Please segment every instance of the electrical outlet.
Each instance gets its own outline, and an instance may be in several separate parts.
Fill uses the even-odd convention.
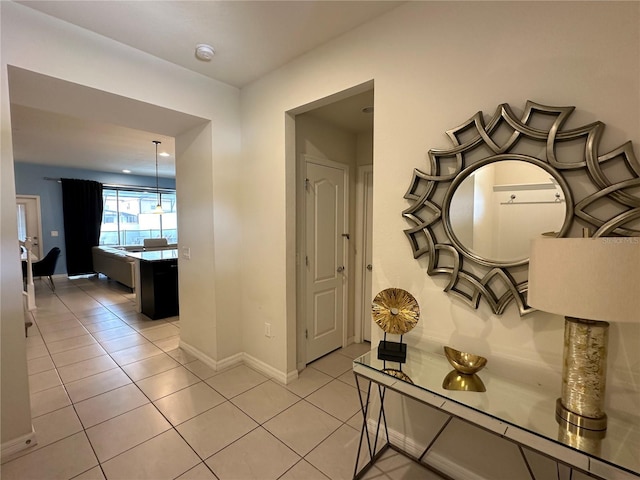
[[[271,324],[269,323],[265,323],[264,326],[264,331],[265,337],[271,338]]]

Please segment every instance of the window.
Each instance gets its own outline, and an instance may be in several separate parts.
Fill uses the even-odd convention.
[[[175,191],[169,190],[160,191],[162,209],[164,213],[161,215],[154,213],[158,199],[155,191],[138,190],[119,188],[103,188],[103,215],[99,245],[142,245],[145,238],[167,238],[168,243],[177,243],[177,227],[176,198]]]

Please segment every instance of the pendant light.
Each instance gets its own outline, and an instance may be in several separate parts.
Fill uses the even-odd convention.
[[[161,142],[156,140],[152,141],[155,145],[155,158],[156,180],[157,204],[153,214],[162,214],[164,213],[162,209],[161,200],[158,182],[158,146]]]

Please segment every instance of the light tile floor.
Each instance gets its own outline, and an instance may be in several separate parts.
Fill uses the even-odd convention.
[[[102,277],[57,278],[55,295],[42,281],[36,280],[37,309],[26,341],[32,415],[38,444],[5,460],[0,469],[3,480],[94,479],[124,480],[135,479],[347,479],[352,478],[361,424],[358,396],[351,371],[352,359],[369,350],[369,344],[354,344],[313,362],[290,385],[283,385],[242,364],[218,373],[178,347],[180,327],[179,317],[153,321],[135,312],[133,296],[127,289]],[[366,475],[367,479],[440,478],[399,455],[389,451]]]

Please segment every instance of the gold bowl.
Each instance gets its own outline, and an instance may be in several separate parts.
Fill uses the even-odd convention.
[[[487,359],[481,356],[469,353],[462,352],[447,346],[444,346],[445,355],[450,364],[459,372],[467,375],[474,374],[481,370],[487,364]]]

